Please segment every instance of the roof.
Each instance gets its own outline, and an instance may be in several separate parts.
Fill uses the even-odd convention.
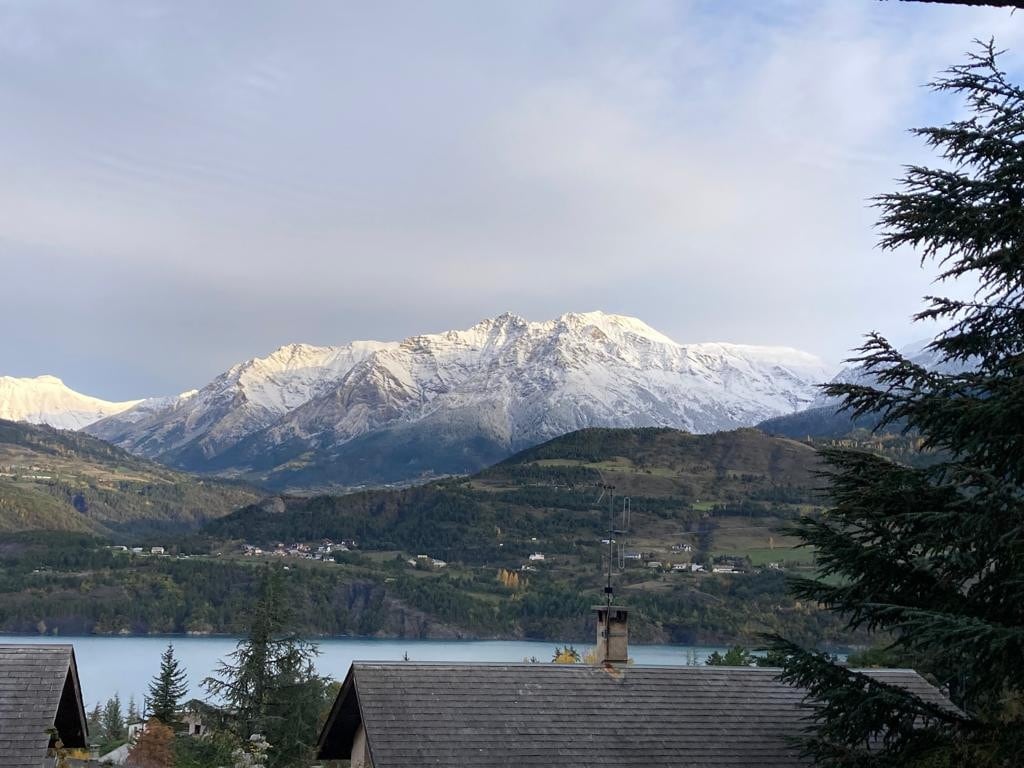
[[[469,768],[560,765],[566,768],[610,766],[686,766],[690,768],[788,768],[806,765],[786,738],[799,735],[806,724],[803,691],[775,680],[779,669],[699,666],[689,667],[632,666],[616,669],[581,665],[368,663],[356,662],[351,668],[322,733],[318,749],[320,759],[348,758],[359,723],[364,725],[374,768],[451,765]],[[912,670],[864,670],[878,679],[905,687],[927,700],[945,704],[942,695]]]
[[[50,744],[49,729],[55,728],[64,744],[69,747],[87,747],[86,720],[73,648],[69,645],[22,645],[0,644],[0,768],[39,768]]]

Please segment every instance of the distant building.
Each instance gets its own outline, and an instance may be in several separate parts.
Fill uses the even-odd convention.
[[[687,571],[691,570],[691,564],[687,563],[676,563],[672,565],[671,570],[675,572],[683,571]]]
[[[729,564],[717,564],[712,567],[712,573],[727,574],[731,574],[738,573],[737,569],[733,565]]]
[[[165,554],[165,548],[161,546],[155,546],[150,549],[151,554],[156,555],[161,555]]]
[[[647,567],[653,569],[662,569],[662,562],[653,560],[647,563]]]
[[[530,561],[545,561],[545,555],[538,552],[536,552],[528,556]]]
[[[204,737],[212,730],[224,727],[226,718],[224,711],[219,708],[197,699],[191,699],[182,706],[179,712],[179,718],[181,725],[180,732],[184,733],[191,737]]]

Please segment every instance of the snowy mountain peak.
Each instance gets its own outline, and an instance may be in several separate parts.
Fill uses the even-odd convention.
[[[660,344],[679,346],[676,342],[657,331],[639,319],[624,315],[610,314],[599,311],[580,313],[566,313],[552,322],[557,326],[562,325],[575,331],[589,327],[597,328],[611,338],[622,341],[629,337],[641,338]]]
[[[746,426],[806,407],[816,394],[815,386],[835,373],[814,356],[794,349],[720,343],[680,344],[635,317],[593,311],[567,314],[535,323],[511,312],[487,318],[466,329],[411,336],[400,342],[361,341],[327,348],[293,343],[234,366],[191,396],[174,398],[165,404],[150,401],[93,425],[87,431],[138,453],[192,469],[248,473],[279,470],[275,466],[330,467],[343,476],[354,468],[399,480],[423,472],[468,471],[519,448],[586,426],[667,426],[702,432]],[[343,461],[340,456],[363,438],[373,438],[374,451],[394,451],[392,458],[370,459],[357,451]]]
[[[0,376],[0,418],[48,425],[62,429],[80,429],[98,420],[128,410],[141,401],[111,402],[79,393],[67,387],[60,378],[50,375],[41,375],[36,377],[22,378]]]

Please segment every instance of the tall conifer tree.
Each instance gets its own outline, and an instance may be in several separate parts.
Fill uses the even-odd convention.
[[[169,643],[161,656],[160,669],[159,674],[149,683],[149,715],[168,726],[176,726],[179,704],[188,691],[187,674],[174,655],[173,644]]]
[[[117,741],[125,738],[126,732],[123,713],[119,694],[115,693],[105,704],[102,715],[102,729],[107,740],[110,741]]]
[[[268,768],[307,765],[317,737],[318,717],[326,699],[327,681],[315,672],[313,661],[318,652],[315,645],[298,637],[292,630],[292,616],[282,590],[279,572],[268,569],[261,584],[260,597],[251,614],[251,622],[247,636],[218,668],[215,675],[203,681],[211,695],[222,698],[230,711],[235,734],[245,744],[253,734],[261,734],[269,743]]]
[[[877,333],[869,336],[858,359],[874,377],[875,385],[839,384],[827,387],[855,415],[873,414],[882,425],[916,432],[936,460],[933,466],[917,470],[871,454],[847,450],[826,450],[834,506],[825,516],[801,518],[795,531],[816,549],[820,578],[795,581],[795,594],[844,614],[851,626],[884,633],[894,652],[946,689],[961,711],[953,712],[833,663],[830,659],[777,639],[775,649],[789,654],[783,678],[808,688],[813,695],[816,724],[802,746],[823,766],[1018,766],[1024,751],[1024,93],[999,67],[999,57],[990,42],[932,83],[935,91],[966,97],[968,115],[945,126],[915,130],[944,158],[940,168],[907,167],[900,191],[878,197],[883,249],[912,248],[941,267],[941,279],[978,288],[968,300],[929,295],[917,320],[942,322],[946,328],[930,345],[941,365],[928,369],[908,361]]]

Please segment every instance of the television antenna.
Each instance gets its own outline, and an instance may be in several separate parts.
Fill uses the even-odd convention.
[[[625,564],[625,537],[629,528],[631,512],[631,506],[630,497],[622,497],[621,502],[621,516],[616,520],[615,501],[615,486],[607,483],[598,483],[601,493],[596,503],[600,503],[607,495],[608,507],[608,525],[606,542],[608,546],[608,551],[606,575],[606,584],[604,589],[606,605],[611,606],[613,602],[614,589],[613,584],[613,571],[617,564],[619,571],[623,571]]]

